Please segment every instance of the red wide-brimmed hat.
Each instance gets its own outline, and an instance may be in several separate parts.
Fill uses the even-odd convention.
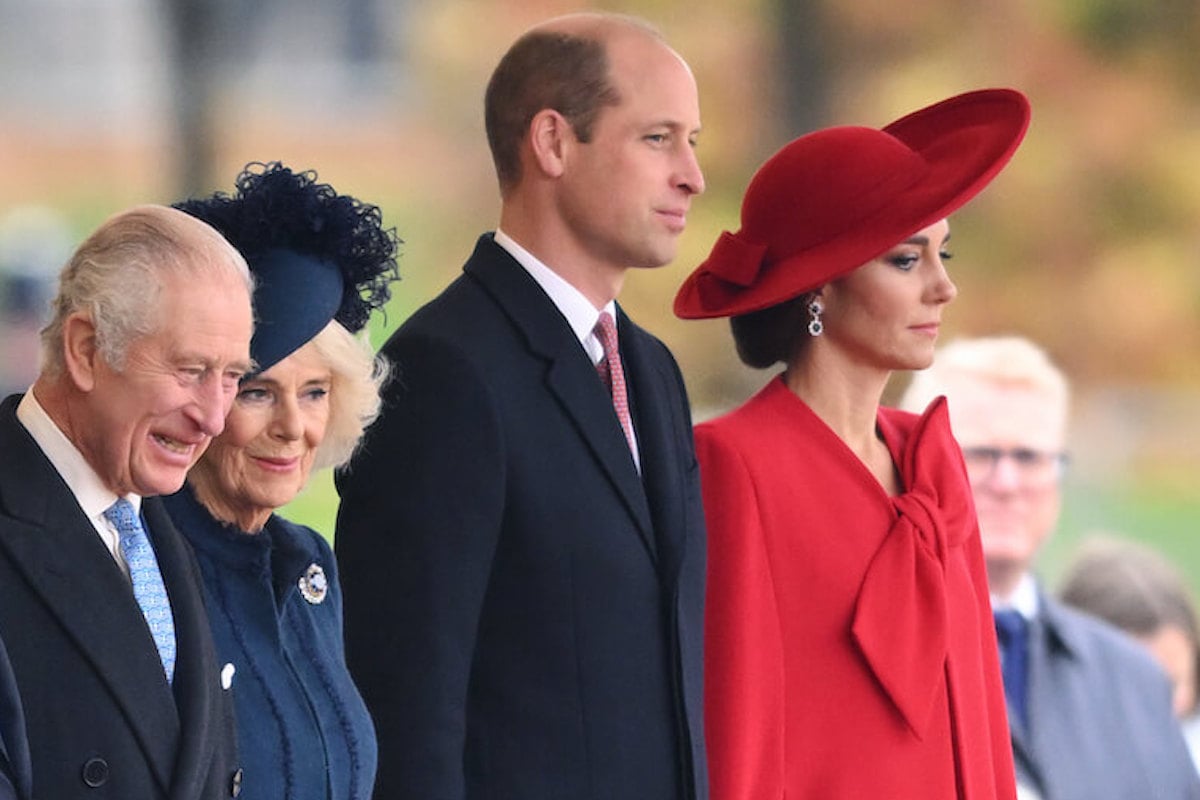
[[[674,311],[680,318],[706,318],[738,315],[766,308],[802,295],[870,261],[918,231],[946,217],[980,192],[1011,158],[1029,126],[1030,108],[1026,96],[1012,89],[986,89],[962,94],[910,114],[881,129],[847,126],[824,129],[793,140],[763,164],[751,180],[743,200],[740,231],[721,234],[708,258],[686,279],[675,298]]]

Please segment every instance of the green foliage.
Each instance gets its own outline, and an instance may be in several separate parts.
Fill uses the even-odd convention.
[[[306,489],[290,503],[279,510],[279,514],[288,519],[301,524],[307,525],[322,534],[331,544],[334,540],[334,533],[338,501],[338,497],[333,482],[331,470],[325,470],[314,475]]]
[[[1059,16],[1066,29],[1076,35],[1099,57],[1112,58],[1135,51],[1147,43],[1166,38],[1195,21],[1195,6],[1188,0],[1064,0],[1056,4]]]
[[[1200,548],[1196,539],[1200,529],[1200,494],[1180,489],[1164,489],[1160,484],[1120,486],[1068,486],[1064,501],[1064,513],[1054,537],[1046,544],[1039,560],[1039,572],[1053,585],[1068,563],[1078,544],[1090,535],[1104,533],[1122,536],[1140,541],[1164,553],[1187,578],[1195,595],[1200,598]]]

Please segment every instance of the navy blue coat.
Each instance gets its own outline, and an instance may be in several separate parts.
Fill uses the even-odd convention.
[[[319,533],[273,514],[261,532],[251,535],[217,522],[187,488],[163,500],[173,520],[193,546],[201,571],[219,661],[234,665],[232,685],[245,787],[240,800],[368,800],[376,768],[376,743],[370,717],[346,667],[343,647],[341,592],[332,551]],[[305,579],[314,564],[323,578],[323,594],[320,578]]]
[[[31,796],[31,766],[23,710],[16,681],[2,640],[0,640],[0,800],[19,800]]]
[[[618,329],[643,471],[638,475],[607,391],[565,319],[525,270],[486,234],[454,284],[407,320],[382,349],[398,372],[385,393],[385,411],[338,482],[341,498],[335,543],[344,580],[348,661],[376,721],[380,744],[379,799],[519,798],[542,800],[671,800],[708,797],[702,730],[702,651],[705,537],[688,403],[676,364],[664,345],[618,312]]]
[[[1038,617],[1030,626],[1029,671],[1027,695],[1028,731],[1009,713],[1018,783],[1036,789],[1044,800],[1193,800],[1200,797],[1200,782],[1172,711],[1168,679],[1144,648],[1121,632],[1098,619],[1076,612],[1042,593]]]
[[[173,685],[167,683],[156,648],[130,584],[55,469],[14,414],[21,397],[13,395],[0,404],[0,620],[0,626],[24,705],[33,773],[32,790],[38,800],[117,798],[196,800],[229,797],[241,781],[236,762],[236,737],[231,700],[222,690],[197,567],[189,547],[172,524],[159,498],[144,498],[141,511],[168,592],[174,619],[178,653]]]

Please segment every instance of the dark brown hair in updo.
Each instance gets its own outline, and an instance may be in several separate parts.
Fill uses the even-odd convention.
[[[807,336],[808,311],[806,306],[810,295],[805,294],[768,308],[730,317],[730,325],[738,356],[743,363],[754,368],[768,368],[779,362],[788,362]]]

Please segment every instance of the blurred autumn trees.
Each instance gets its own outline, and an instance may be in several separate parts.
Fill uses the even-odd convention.
[[[967,89],[1007,84],[1027,92],[1035,108],[1031,131],[1008,171],[952,220],[958,299],[946,314],[945,336],[1017,332],[1041,341],[1073,377],[1082,402],[1096,399],[1115,417],[1139,421],[1129,440],[1165,442],[1162,451],[1200,453],[1200,422],[1184,429],[1177,418],[1200,393],[1200,8],[1194,0],[615,0],[441,0],[435,3],[371,0],[336,5],[314,0],[73,0],[99,21],[117,8],[163,40],[133,75],[169,75],[165,90],[115,121],[58,130],[48,109],[57,91],[23,91],[56,65],[33,60],[43,50],[78,60],[76,82],[86,87],[90,58],[116,54],[133,45],[99,24],[66,43],[67,17],[37,0],[0,0],[0,163],[7,190],[0,211],[28,202],[66,208],[82,230],[124,205],[226,188],[245,161],[277,159],[318,170],[324,180],[379,204],[406,241],[398,299],[379,338],[456,274],[476,234],[494,224],[498,201],[481,124],[483,84],[502,51],[526,26],[554,14],[589,7],[635,13],[655,23],[692,66],[699,82],[705,127],[699,148],[709,190],[695,202],[677,263],[627,280],[622,302],[676,351],[698,408],[714,412],[738,402],[767,378],[737,365],[724,322],[681,322],[669,313],[674,290],[723,229],[737,229],[740,195],[756,166],[793,136],[827,124],[882,125],[915,108]],[[49,49],[37,37],[57,37]]]
[[[824,124],[882,124],[922,105],[970,88],[1008,84],[1029,94],[1035,111],[1029,136],[1007,172],[953,220],[957,259],[950,265],[961,294],[947,315],[947,336],[1013,332],[1025,334],[1047,346],[1081,388],[1112,385],[1200,387],[1200,74],[1200,4],[1188,0],[1056,0],[1052,2],[999,2],[995,0],[912,0],[901,5],[884,0],[781,0],[760,4],[749,27],[708,19],[698,11],[667,30],[699,75],[706,128],[703,154],[709,169],[709,193],[696,204],[716,211],[716,228],[737,228],[737,195],[756,165],[790,138]],[[723,324],[685,330],[668,321],[676,347],[698,380],[699,393],[722,406],[765,378],[745,376],[726,354],[730,348]],[[748,51],[732,62],[712,60],[712,25],[733,31]],[[691,227],[690,262],[679,267],[670,284],[702,257],[716,233]],[[715,160],[708,151],[710,134],[725,146]]]
[[[961,293],[947,314],[943,336],[1024,333],[1044,345],[1075,381],[1076,419],[1070,484],[1092,494],[1072,500],[1054,548],[1095,526],[1160,536],[1200,577],[1200,551],[1187,538],[1200,511],[1200,81],[1200,4],[1193,0],[474,0],[63,0],[0,0],[0,224],[12,212],[51,211],[79,238],[118,208],[229,188],[246,161],[280,159],[377,205],[403,238],[402,273],[386,323],[371,331],[377,344],[414,309],[454,278],[478,233],[495,225],[498,198],[482,127],[482,94],[488,76],[505,47],[528,26],[551,15],[590,7],[634,13],[655,23],[692,66],[700,88],[704,127],[699,150],[709,190],[694,202],[676,264],[629,276],[621,302],[676,352],[699,417],[737,405],[769,377],[737,364],[725,321],[682,322],[669,313],[674,291],[724,229],[737,229],[740,195],[757,165],[793,137],[831,123],[882,126],[904,113],[961,91],[1004,84],[1030,96],[1035,111],[1029,135],[1008,170],[953,219],[953,274]],[[294,518],[330,532],[335,499],[331,486],[309,494]]]

